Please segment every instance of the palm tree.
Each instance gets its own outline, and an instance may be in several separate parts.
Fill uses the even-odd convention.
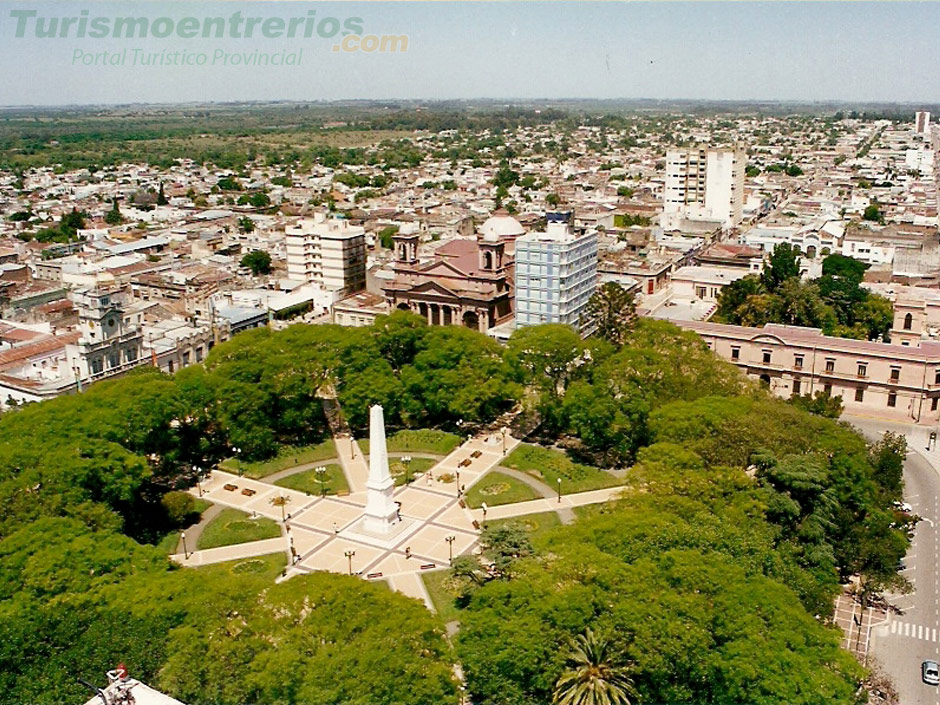
[[[288,496],[283,495],[279,495],[274,497],[269,500],[273,506],[280,506],[282,513],[282,522],[286,521],[285,516],[285,507],[292,499]]]
[[[636,697],[635,686],[629,674],[629,665],[617,665],[613,663],[607,642],[597,638],[591,629],[573,639],[566,660],[566,669],[557,680],[552,700],[553,705],[630,705],[631,699]]]

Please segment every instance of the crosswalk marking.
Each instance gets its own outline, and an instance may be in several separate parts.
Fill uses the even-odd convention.
[[[929,626],[919,625],[896,620],[892,620],[889,629],[890,634],[918,639],[936,643],[940,641],[938,638],[938,630]]]

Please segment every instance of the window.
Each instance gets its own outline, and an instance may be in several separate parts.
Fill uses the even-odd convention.
[[[900,367],[892,367],[890,374],[890,381],[895,382],[899,381],[900,371]]]
[[[827,358],[825,362],[825,371],[829,373],[834,372],[835,363],[835,359],[831,358]]]
[[[940,384],[940,368],[938,368],[935,372],[935,380],[934,384]]]
[[[137,350],[134,348],[128,348],[126,351],[126,360],[131,363],[137,359]]]
[[[894,391],[888,394],[887,403],[887,407],[896,407],[897,395]]]
[[[940,402],[940,398],[934,397],[931,401],[931,410],[933,411],[937,411],[938,407],[938,402]]]
[[[731,352],[731,359],[734,360],[738,360],[740,357],[740,348],[738,347],[732,347]]]
[[[797,379],[793,380],[793,388],[792,386],[793,395],[799,395],[801,392],[801,381]]]
[[[824,386],[824,392],[827,396],[831,396],[832,390],[832,384],[827,382]]]
[[[858,369],[857,373],[858,377],[867,377],[867,363],[858,363]]]
[[[103,370],[103,360],[100,358],[95,358],[91,360],[92,374],[100,374]]]
[[[763,351],[763,363],[766,364],[770,364],[771,362],[771,358],[772,354],[771,351],[765,351],[767,350]]]
[[[110,353],[109,358],[109,368],[116,368],[120,366],[120,351],[115,351]]]
[[[802,369],[804,361],[804,355],[795,355],[794,360],[794,367],[798,369]]]
[[[864,389],[860,387],[856,389],[855,394],[855,401],[858,402],[862,402],[864,399]]]
[[[912,322],[913,318],[911,313],[907,313],[904,318],[903,327],[904,330],[912,330]]]

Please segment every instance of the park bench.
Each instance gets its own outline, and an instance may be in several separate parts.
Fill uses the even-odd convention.
[[[460,462],[458,466],[461,467],[465,467],[469,466],[472,462],[470,458],[466,458]]]
[[[478,458],[482,455],[482,451],[478,450],[476,450],[471,453],[471,457],[474,458]]]
[[[227,491],[234,491],[238,489],[237,485],[235,485],[230,483],[224,485],[224,489]]]
[[[256,494],[256,490],[255,490],[248,488],[244,488],[241,492],[241,494],[245,496],[250,497]]]

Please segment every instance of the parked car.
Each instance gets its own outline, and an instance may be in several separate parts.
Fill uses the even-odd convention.
[[[940,684],[940,667],[936,661],[927,660],[922,663],[922,678],[924,683],[935,686]]]

